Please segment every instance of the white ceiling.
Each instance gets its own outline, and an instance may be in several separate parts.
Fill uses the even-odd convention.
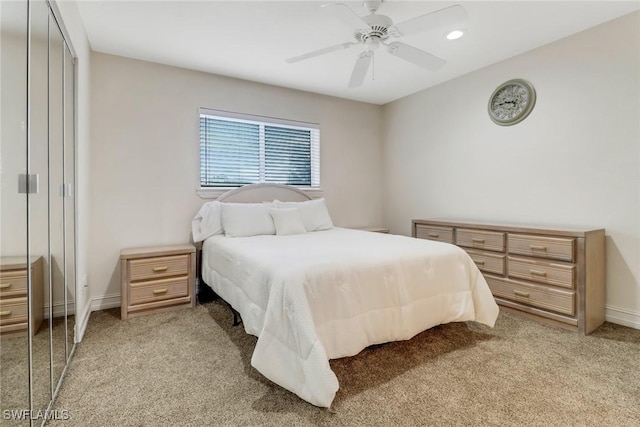
[[[497,1],[493,2],[475,1],[451,2],[386,0],[378,11],[398,22],[455,4],[461,4],[468,13],[467,36],[455,41],[445,40],[441,29],[405,37],[399,40],[448,60],[440,71],[430,72],[392,56],[382,50],[376,52],[374,65],[361,88],[349,89],[347,85],[355,60],[363,48],[356,46],[293,64],[286,63],[285,59],[311,51],[353,40],[352,30],[319,6],[326,2],[304,1],[226,1],[149,1],[79,0],[78,5],[92,49],[96,51],[286,87],[378,104],[383,104],[438,84],[639,9],[640,1]],[[343,2],[361,16],[368,14],[360,2]]]

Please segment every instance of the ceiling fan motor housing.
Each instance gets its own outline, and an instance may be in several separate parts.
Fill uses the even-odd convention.
[[[355,39],[359,42],[375,48],[379,45],[380,42],[388,39],[390,35],[388,29],[393,25],[393,21],[388,17],[384,15],[372,14],[362,18],[370,27],[366,30],[357,30],[354,34]]]

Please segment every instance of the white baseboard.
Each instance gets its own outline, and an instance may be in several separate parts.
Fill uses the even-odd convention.
[[[91,307],[91,303],[87,303],[83,312],[79,319],[77,319],[76,328],[76,338],[75,342],[77,343],[81,342],[87,327],[90,314],[92,310]]]
[[[54,302],[52,306],[52,313],[54,318],[61,317],[65,315],[65,305],[63,301],[59,302]],[[75,312],[75,307],[74,303],[69,303],[67,306],[67,314],[73,315]],[[44,311],[44,318],[47,319],[49,318],[49,305],[45,303],[43,307]]]
[[[630,310],[618,308],[617,307],[605,306],[605,320],[610,322],[637,329],[640,329],[640,313],[634,312]]]
[[[113,308],[120,307],[121,303],[121,297],[119,293],[117,294],[112,294],[106,295],[99,297],[93,298],[91,301],[91,311],[95,311],[108,309]]]

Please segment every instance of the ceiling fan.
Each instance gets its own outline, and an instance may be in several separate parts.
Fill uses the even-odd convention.
[[[362,18],[358,15],[344,3],[332,3],[321,6],[354,30],[355,42],[347,42],[325,48],[287,59],[287,63],[294,63],[328,53],[349,48],[355,45],[364,45],[365,50],[358,56],[347,87],[354,88],[362,85],[372,61],[375,52],[381,45],[385,47],[388,53],[416,65],[432,71],[440,69],[447,61],[410,45],[397,41],[389,41],[391,39],[439,28],[453,29],[466,21],[466,12],[462,6],[456,5],[448,7],[395,24],[390,17],[376,13],[384,1],[376,0],[362,3],[370,13]]]

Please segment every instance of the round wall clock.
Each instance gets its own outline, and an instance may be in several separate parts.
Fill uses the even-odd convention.
[[[499,86],[492,94],[489,100],[488,107],[488,112],[490,117],[496,124],[504,126],[513,125],[521,121],[529,115],[535,105],[536,97],[535,89],[528,81],[521,79],[514,79],[506,82]]]

